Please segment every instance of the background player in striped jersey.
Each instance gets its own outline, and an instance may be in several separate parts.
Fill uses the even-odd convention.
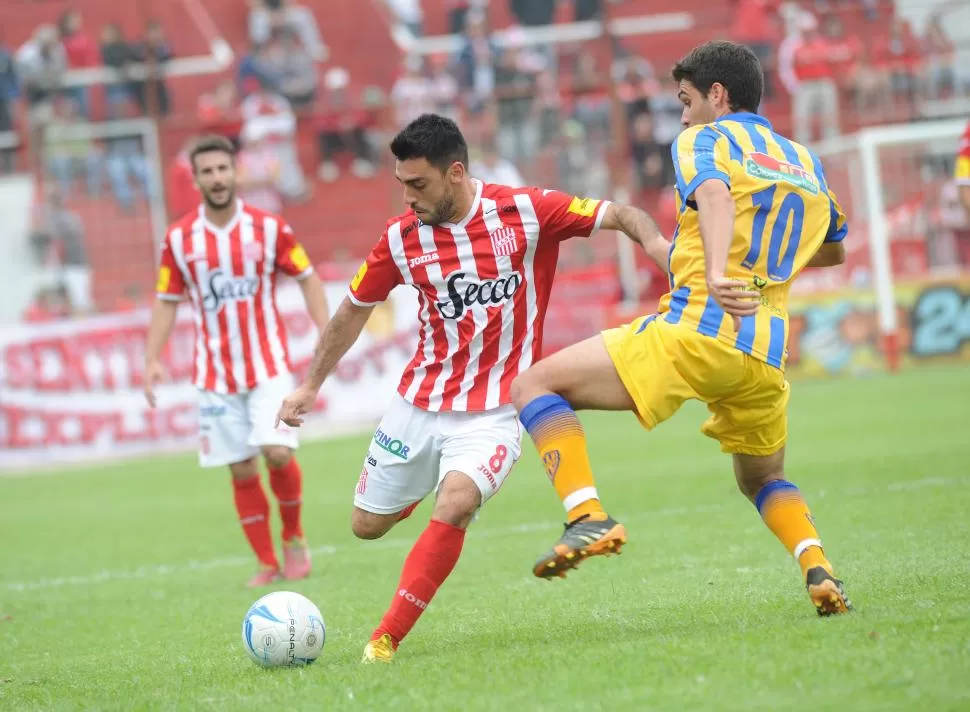
[[[458,561],[467,527],[481,505],[500,488],[520,453],[520,430],[509,392],[514,377],[540,358],[543,323],[562,240],[575,236],[588,237],[599,228],[621,230],[641,245],[658,264],[665,264],[668,245],[647,215],[637,209],[550,191],[485,184],[468,175],[468,146],[454,121],[435,115],[423,115],[407,126],[390,144],[408,212],[392,220],[353,280],[348,294],[319,342],[308,380],[281,405],[280,420],[298,426],[328,374],[358,337],[374,306],[385,300],[396,285],[410,285],[418,291],[420,334],[415,354],[374,437],[357,486],[352,517],[353,532],[363,539],[379,539],[431,492],[437,492],[431,520],[407,558],[390,607],[365,648],[364,661],[388,661]]]
[[[568,513],[569,526],[556,545],[534,565],[539,577],[560,576],[587,556],[615,552],[625,541],[625,529],[603,511],[594,482],[581,425],[573,409],[631,410],[649,430],[673,415],[686,399],[706,401],[712,415],[702,429],[732,455],[738,487],[756,506],[765,523],[799,562],[810,597],[821,615],[845,612],[850,605],[825,556],[810,512],[798,489],[785,479],[784,464],[789,388],[783,372],[788,332],[787,300],[790,284],[805,266],[829,267],[844,262],[845,218],[827,185],[820,160],[811,151],[772,131],[770,124],[757,114],[762,92],[762,70],[751,50],[731,42],[713,42],[695,48],[673,71],[683,105],[684,130],[673,147],[679,216],[669,259],[670,292],[660,301],[659,312],[565,349],[517,378],[513,397]]]
[[[265,586],[284,576],[288,579],[304,578],[310,573],[311,561],[301,523],[302,473],[293,453],[297,446],[296,432],[274,427],[277,404],[295,386],[290,370],[285,331],[276,305],[275,290],[280,274],[297,278],[313,321],[322,332],[330,319],[323,286],[288,224],[276,215],[245,205],[235,194],[235,163],[232,143],[220,136],[201,139],[189,153],[196,184],[202,195],[202,205],[169,228],[164,242],[146,352],[145,395],[152,406],[156,403],[154,387],[166,377],[159,359],[174,325],[179,301],[187,294],[195,311],[195,385],[199,389],[200,463],[203,467],[230,466],[238,518],[262,568],[248,585]],[[284,564],[281,571],[271,536],[268,499],[260,482],[258,454],[266,460],[271,488],[278,500],[282,526]]]

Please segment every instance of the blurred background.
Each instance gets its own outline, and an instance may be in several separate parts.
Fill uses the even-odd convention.
[[[765,67],[766,93],[761,112],[781,132],[817,149],[850,218],[849,258],[845,267],[804,277],[793,313],[791,361],[795,374],[857,373],[885,367],[869,236],[878,233],[894,288],[901,362],[963,355],[970,336],[970,300],[962,276],[970,264],[970,224],[953,177],[960,135],[970,111],[970,2],[963,0],[345,0],[7,0],[0,5],[0,208],[3,216],[0,317],[0,447],[9,450],[95,442],[103,432],[89,423],[59,424],[47,404],[80,390],[102,400],[96,411],[124,420],[130,415],[115,392],[137,388],[157,251],[166,226],[199,203],[185,151],[191,139],[205,132],[222,132],[238,143],[241,197],[290,221],[324,278],[337,284],[349,278],[402,202],[387,144],[397,129],[424,111],[446,113],[460,122],[472,148],[472,174],[489,182],[535,185],[634,203],[648,210],[669,237],[675,224],[670,147],[680,130],[680,110],[669,70],[695,44],[719,37],[746,43]],[[667,279],[613,235],[567,243],[546,330],[547,352],[655,306]],[[191,333],[185,332],[172,348],[191,351]]]

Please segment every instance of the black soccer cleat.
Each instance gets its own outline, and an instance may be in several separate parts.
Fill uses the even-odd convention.
[[[567,571],[576,567],[585,559],[591,556],[619,554],[626,541],[625,527],[608,516],[604,519],[591,519],[589,515],[585,515],[565,525],[565,532],[550,551],[536,562],[533,571],[538,578],[565,577]]]
[[[853,607],[845,593],[842,581],[837,579],[822,566],[817,566],[808,570],[806,574],[806,588],[819,616],[825,616],[848,613]]]

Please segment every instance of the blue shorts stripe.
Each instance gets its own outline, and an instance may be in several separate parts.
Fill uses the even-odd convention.
[[[645,318],[640,326],[635,333],[639,334],[645,330],[647,326],[651,323],[657,318],[656,313]]]

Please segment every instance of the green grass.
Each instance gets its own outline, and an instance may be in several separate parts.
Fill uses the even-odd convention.
[[[240,640],[241,617],[257,595],[241,586],[254,567],[236,525],[226,473],[198,469],[193,456],[158,458],[35,477],[0,477],[0,709],[54,709],[587,710],[970,710],[970,522],[970,438],[967,434],[970,371],[964,367],[919,371],[892,377],[795,384],[791,412],[788,476],[806,492],[831,556],[858,609],[851,616],[818,620],[805,594],[796,567],[734,486],[729,459],[697,431],[705,411],[692,406],[650,435],[624,415],[584,416],[601,492],[613,512],[627,523],[631,540],[622,557],[590,561],[564,581],[541,582],[530,575],[532,560],[557,537],[563,512],[529,444],[510,481],[470,530],[463,558],[391,666],[359,666],[362,647],[393,594],[403,557],[429,515],[428,503],[381,542],[357,542],[349,532],[350,504],[367,437],[309,444],[299,452],[305,475],[306,527],[317,552],[313,578],[291,586],[319,604],[329,628],[324,657],[308,670],[262,671],[247,659]]]

